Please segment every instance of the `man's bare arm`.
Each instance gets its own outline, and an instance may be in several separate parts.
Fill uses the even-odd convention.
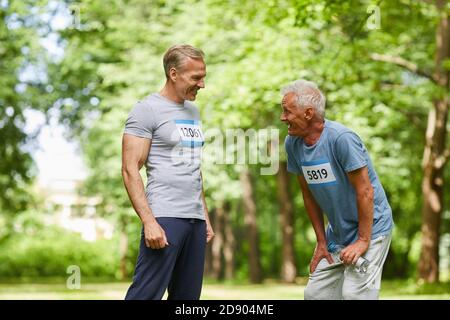
[[[204,212],[206,221],[207,231],[207,242],[209,242],[214,236],[215,235],[209,218],[209,213],[207,207],[203,186],[203,177],[201,173],[202,185],[202,200],[204,208]]]
[[[323,212],[315,200],[309,189],[306,181],[303,176],[297,176],[297,178],[301,187],[304,204],[308,215],[310,219],[317,238],[317,243],[315,251],[312,260],[310,264],[310,273],[314,272],[317,266],[321,259],[326,258],[329,263],[332,264],[333,260],[327,249],[327,244],[325,232]]]
[[[124,134],[122,141],[122,175],[125,187],[134,209],[140,218],[144,226],[145,238],[146,245],[154,249],[158,249],[163,248],[167,245],[167,241],[164,230],[160,227],[153,215],[146,198],[143,182],[139,172],[146,161],[151,147],[151,139],[137,137],[132,135]]]
[[[297,178],[301,187],[305,208],[313,226],[317,239],[318,244],[326,244],[326,240],[323,214],[321,209],[313,197],[307,185],[307,182],[303,176],[297,176]]]
[[[344,249],[341,254],[341,259],[347,264],[355,264],[360,256],[368,249],[370,243],[373,223],[374,197],[374,191],[369,178],[367,166],[350,172],[347,175],[356,193],[356,198],[358,210],[358,240]]]

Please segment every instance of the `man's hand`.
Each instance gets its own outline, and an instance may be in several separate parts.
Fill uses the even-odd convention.
[[[365,253],[369,247],[369,241],[358,239],[357,241],[343,249],[340,254],[340,258],[343,263],[347,265],[355,265],[359,257]]]
[[[145,242],[146,246],[151,248],[154,249],[161,249],[169,245],[169,244],[166,237],[165,232],[159,224],[158,224],[155,219],[154,221],[144,224],[144,232]]]
[[[317,244],[310,264],[310,273],[313,273],[315,270],[320,261],[324,258],[328,261],[329,264],[332,264],[334,262],[332,257],[329,252],[328,252],[326,243],[322,244]]]
[[[206,222],[206,227],[207,243],[209,243],[214,236],[215,234],[211,225],[209,221],[209,219],[207,219]]]

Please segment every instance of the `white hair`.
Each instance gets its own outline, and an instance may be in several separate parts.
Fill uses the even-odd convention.
[[[326,99],[323,93],[321,92],[316,83],[301,79],[293,82],[285,86],[281,90],[281,94],[284,96],[289,93],[294,93],[297,97],[297,102],[298,106],[313,106],[320,117],[324,118],[325,114],[325,109]]]

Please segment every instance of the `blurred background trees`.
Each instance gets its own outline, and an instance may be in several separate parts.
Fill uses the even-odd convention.
[[[229,129],[256,130],[270,128],[279,129],[279,171],[273,175],[261,175],[262,164],[233,165],[205,162],[202,168],[208,205],[217,236],[207,249],[206,276],[219,280],[249,280],[256,283],[272,277],[292,284],[298,276],[306,276],[315,241],[295,177],[287,173],[283,142],[287,133],[280,120],[280,87],[300,77],[315,81],[327,96],[327,118],[342,122],[359,133],[369,150],[392,207],[396,226],[384,274],[386,278],[418,277],[430,283],[448,278],[450,217],[448,192],[449,170],[446,164],[450,154],[448,145],[449,73],[449,3],[445,1],[302,1],[286,0],[270,1],[147,1],[139,0],[25,1],[4,0],[0,5],[3,23],[0,27],[0,135],[2,139],[0,171],[0,192],[1,226],[9,225],[9,238],[1,231],[2,261],[9,261],[0,271],[0,276],[21,275],[65,274],[65,270],[39,271],[40,260],[52,265],[52,252],[56,255],[67,244],[80,242],[79,250],[70,251],[82,270],[95,270],[90,274],[126,279],[131,277],[137,253],[140,224],[126,195],[120,174],[122,130],[128,113],[136,101],[161,88],[164,83],[162,55],[174,43],[188,43],[203,49],[206,54],[207,69],[206,88],[198,96],[204,130]],[[104,217],[114,224],[115,233],[109,250],[101,251],[105,243],[101,241],[88,245],[63,230],[47,232],[45,222],[37,222],[44,211],[41,196],[30,191],[36,174],[31,156],[33,140],[38,132],[26,133],[23,113],[28,109],[40,110],[48,117],[56,113],[59,123],[69,128],[69,139],[79,141],[90,174],[79,191],[82,196],[100,198],[95,207],[96,215]],[[58,247],[50,246],[43,240],[32,245],[23,230],[40,223],[28,235],[32,237],[71,239]],[[103,271],[90,264],[90,250],[109,263]],[[42,38],[53,40],[62,53],[55,56],[42,44]],[[63,16],[64,26],[59,28],[50,22]],[[32,253],[13,258],[12,251]],[[41,257],[44,250],[48,255],[28,262],[26,257]]]

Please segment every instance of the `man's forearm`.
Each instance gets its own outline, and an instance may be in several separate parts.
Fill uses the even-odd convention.
[[[304,202],[307,213],[313,226],[313,228],[315,232],[317,240],[317,242],[322,244],[326,243],[326,238],[324,224],[324,220],[323,215],[321,209],[317,206],[318,205],[305,197],[304,198]]]
[[[203,178],[202,173],[200,173],[202,186],[202,196],[201,194],[203,206],[204,210],[205,218],[209,224],[209,221],[210,223],[208,210],[207,206],[205,196],[203,185]]]
[[[310,191],[306,182],[305,178],[302,176],[298,176],[297,178],[300,185],[304,202],[305,208],[312,224],[315,232],[318,244],[326,244],[326,239],[323,214],[321,209],[315,200]]]
[[[206,202],[204,193],[203,188],[202,186],[202,201],[204,209],[205,218],[209,221],[209,216]]]
[[[371,190],[367,190],[364,192],[357,194],[358,216],[359,220],[358,227],[358,238],[363,241],[368,242],[371,240],[372,227],[373,223],[373,212],[374,208],[373,201],[373,189]]]
[[[142,179],[138,171],[134,170],[123,170],[122,174],[124,180],[124,184],[133,207],[136,212],[140,218],[143,224],[155,221],[154,217],[146,199],[144,187]]]
[[[373,222],[374,200],[374,190],[370,180],[367,167],[364,167],[348,173],[348,175],[350,182],[354,188],[356,193],[356,198],[358,213],[358,240],[368,243],[371,239],[372,228]]]

